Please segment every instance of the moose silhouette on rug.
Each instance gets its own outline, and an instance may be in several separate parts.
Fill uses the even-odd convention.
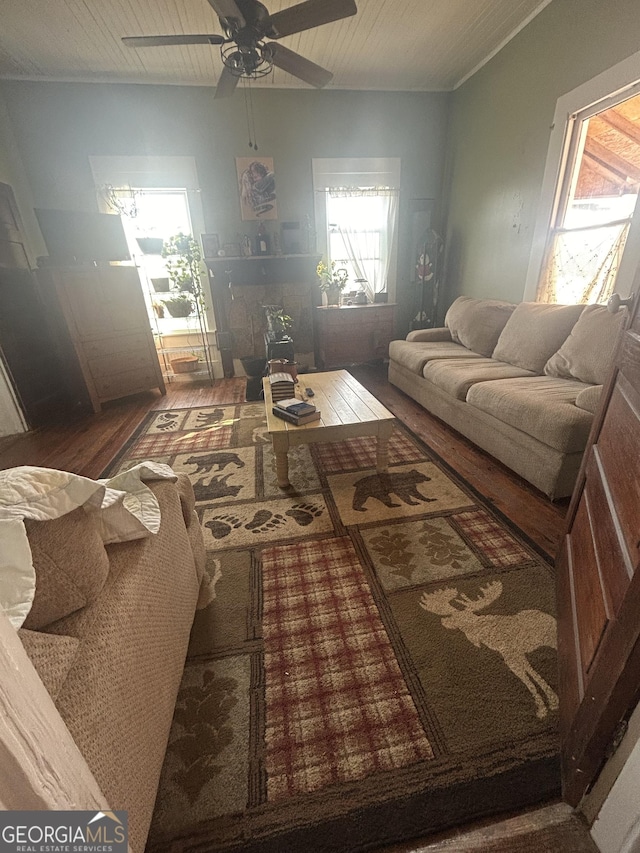
[[[479,648],[483,646],[497,652],[514,675],[521,680],[534,699],[537,718],[544,719],[550,711],[558,710],[558,695],[529,662],[527,655],[541,647],[557,648],[555,619],[544,611],[527,609],[513,614],[477,615],[479,611],[489,606],[501,596],[503,589],[502,582],[495,580],[480,588],[480,596],[476,599],[472,599],[455,588],[443,588],[430,593],[423,593],[418,605],[424,610],[443,617],[441,624],[445,629],[459,629],[473,645]]]
[[[407,505],[414,506],[422,502],[434,502],[436,498],[428,498],[419,492],[417,486],[421,483],[430,482],[431,478],[418,471],[414,470],[386,473],[380,473],[361,478],[354,483],[354,493],[352,501],[352,509],[359,512],[367,512],[365,505],[369,498],[375,498],[389,508],[397,508],[403,504],[392,502],[391,494],[394,494]]]

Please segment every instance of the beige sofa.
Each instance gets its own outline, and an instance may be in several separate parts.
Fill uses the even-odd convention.
[[[55,520],[25,522],[36,571],[36,595],[30,612],[18,635],[111,808],[128,810],[130,849],[140,853],[145,845],[204,569],[205,556],[202,533],[194,508],[193,490],[187,478],[181,475],[176,483],[161,480],[148,484],[159,501],[162,519],[159,532],[149,537],[105,546],[92,516],[80,508]]]
[[[510,303],[461,297],[451,305],[442,328],[415,331],[390,345],[389,381],[437,416],[553,499],[571,495],[601,391],[612,362],[623,314],[610,314],[604,306],[563,305],[534,303]]]

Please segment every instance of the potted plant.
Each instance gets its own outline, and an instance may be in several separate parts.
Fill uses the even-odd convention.
[[[193,300],[191,295],[178,293],[163,302],[172,317],[177,318],[190,316],[194,309]]]
[[[268,331],[273,340],[278,341],[288,337],[287,332],[293,323],[293,319],[289,315],[285,314],[283,308],[277,305],[264,305],[263,307],[265,312]]]
[[[338,306],[340,303],[340,295],[346,286],[348,279],[347,269],[341,268],[336,269],[336,262],[332,261],[329,267],[322,259],[318,264],[316,270],[319,281],[319,287],[323,294],[326,294],[328,306]]]
[[[191,236],[180,232],[164,242],[161,255],[164,259],[168,274],[171,281],[171,290],[178,292],[191,291],[201,304],[202,292],[200,280],[201,264],[202,259],[199,245]]]

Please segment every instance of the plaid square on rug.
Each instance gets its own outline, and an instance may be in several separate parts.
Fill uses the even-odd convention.
[[[152,413],[123,450],[110,474],[151,456],[190,475],[207,546],[208,603],[197,612],[160,783],[149,843],[149,851],[241,851],[245,853],[281,853],[285,851],[361,851],[408,839],[492,813],[524,807],[558,795],[559,778],[554,577],[551,568],[522,533],[504,520],[401,424],[391,440],[389,473],[375,474],[375,438],[297,447],[289,453],[290,490],[279,490],[263,405],[246,403]]]

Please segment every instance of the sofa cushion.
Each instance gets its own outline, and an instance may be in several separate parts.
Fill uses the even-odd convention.
[[[584,305],[562,305],[530,302],[519,304],[504,327],[493,353],[494,358],[531,371],[537,374],[542,374],[546,363],[552,354],[560,348],[584,309]]]
[[[502,331],[515,308],[515,304],[496,300],[478,299],[465,296],[461,296],[452,303],[445,317],[445,325],[449,328],[453,341],[461,344],[474,352],[486,357],[491,356]]]
[[[445,327],[437,327],[435,328],[419,329],[410,331],[406,337],[406,341],[413,342],[443,342],[452,340],[451,333],[449,329]]]
[[[55,700],[72,666],[77,653],[80,642],[78,638],[61,635],[43,633],[24,629],[20,629],[18,633],[27,654],[50,695]]]
[[[585,386],[581,382],[544,376],[535,376],[527,378],[509,379],[475,384],[468,390],[467,403],[550,446],[563,453],[577,452],[584,449],[593,419],[591,414],[575,406],[575,399]]]
[[[456,399],[464,401],[471,386],[479,382],[518,377],[535,376],[532,372],[489,358],[468,359],[436,360],[427,363],[423,370],[423,376],[435,385]]]
[[[601,385],[605,382],[613,364],[614,353],[619,333],[624,321],[624,312],[610,313],[605,306],[587,304],[568,337],[557,352],[547,362],[544,369],[545,374],[565,378],[574,378],[590,384]]]
[[[410,342],[401,340],[391,341],[389,348],[389,356],[391,360],[400,364],[412,372],[421,376],[425,364],[429,361],[435,359],[469,358],[480,357],[459,344],[451,342],[432,343],[424,342]]]
[[[29,541],[36,578],[36,587],[32,607],[23,624],[26,629],[37,630],[43,628],[87,605],[98,597],[106,581],[109,571],[109,559],[101,536],[98,513],[88,513],[81,507],[59,518],[40,521],[26,520],[25,525]]]
[[[599,405],[603,389],[603,385],[593,385],[595,386],[590,386],[581,391],[576,398],[575,405],[579,408],[594,415]]]

